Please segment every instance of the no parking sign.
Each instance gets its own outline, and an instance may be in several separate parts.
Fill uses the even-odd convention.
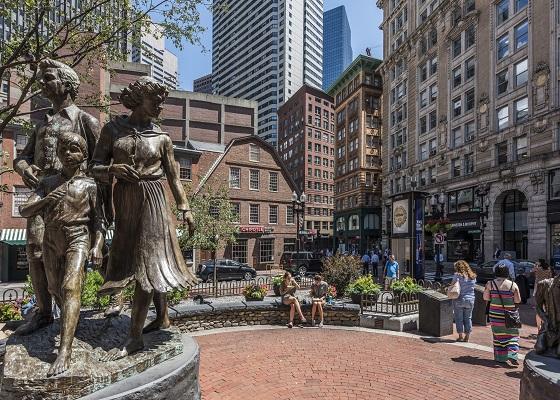
[[[436,233],[434,237],[434,240],[435,244],[440,245],[444,244],[446,240],[446,235],[442,233]]]

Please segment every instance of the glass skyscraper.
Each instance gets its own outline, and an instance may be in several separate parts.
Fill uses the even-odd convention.
[[[344,6],[339,6],[324,13],[323,24],[323,90],[327,91],[329,88],[352,61],[353,57],[351,43],[351,31],[347,16],[346,11]]]

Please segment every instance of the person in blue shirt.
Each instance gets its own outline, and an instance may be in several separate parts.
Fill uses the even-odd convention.
[[[388,260],[385,265],[384,269],[385,283],[385,290],[389,289],[393,281],[399,278],[399,265],[396,261],[394,255],[390,253]]]
[[[363,269],[362,274],[364,275],[368,275],[369,271],[370,257],[367,251],[366,251],[364,255],[362,256],[361,261],[363,265]]]
[[[504,255],[504,259],[500,260],[496,263],[494,267],[494,271],[495,271],[497,266],[499,265],[503,265],[508,268],[509,274],[509,278],[513,281],[515,281],[516,275],[514,265],[511,261],[511,257],[512,258],[510,253],[505,253]]]
[[[476,275],[472,270],[467,262],[463,260],[460,260],[454,263],[455,273],[451,285],[455,285],[458,281],[460,289],[458,298],[453,300],[453,304],[454,318],[456,326],[456,329],[458,336],[457,342],[468,342],[472,328],[472,314],[474,306],[475,296]]]

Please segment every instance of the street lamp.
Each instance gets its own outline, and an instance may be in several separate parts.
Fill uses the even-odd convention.
[[[294,216],[296,219],[296,227],[297,231],[296,236],[296,258],[299,263],[300,243],[300,227],[299,218],[300,214],[303,215],[305,208],[306,196],[304,192],[298,197],[297,193],[294,191],[292,195],[292,204]]]
[[[488,189],[484,187],[478,187],[475,192],[477,196],[480,200],[480,208],[479,212],[481,231],[481,251],[480,256],[478,261],[481,265],[485,260],[485,242],[484,238],[486,225],[486,221],[488,218],[488,214],[490,203],[490,199],[488,195]]]
[[[431,217],[440,220],[445,218],[445,195],[442,191],[442,193],[432,195],[430,199],[431,211]],[[441,281],[443,273],[443,266],[441,262],[441,244],[434,244],[436,251],[436,272],[434,280],[437,281]]]

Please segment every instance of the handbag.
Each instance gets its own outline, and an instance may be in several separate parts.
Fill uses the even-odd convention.
[[[516,307],[515,310],[506,310],[503,301],[502,297],[495,281],[492,281],[498,293],[502,306],[504,310],[504,315],[505,327],[510,329],[514,329],[514,328],[518,329],[522,327],[521,319],[520,316],[519,311]],[[510,291],[512,291],[513,285],[513,281],[511,286]]]
[[[457,299],[460,295],[460,285],[458,280],[457,279],[454,283],[447,288],[447,294],[450,299]]]

